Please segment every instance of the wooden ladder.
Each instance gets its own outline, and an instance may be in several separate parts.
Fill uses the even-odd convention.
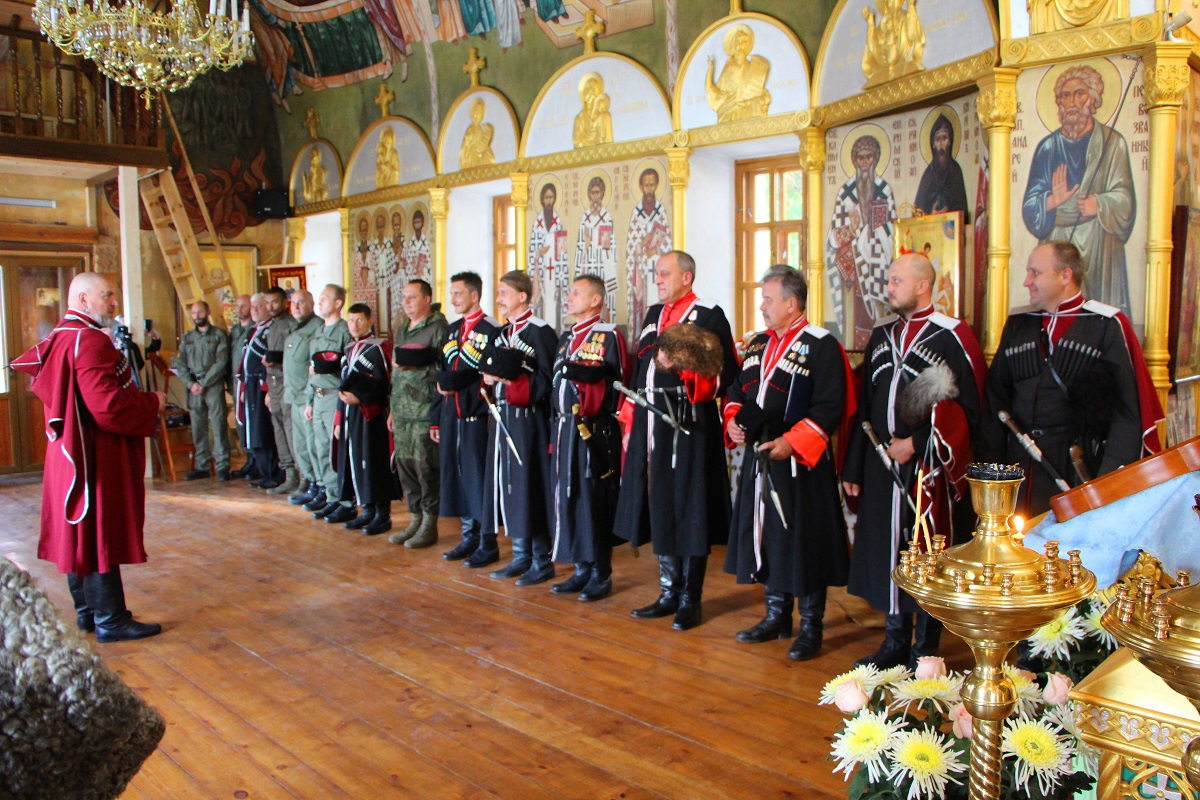
[[[219,267],[211,270],[207,267],[173,174],[169,169],[156,171],[139,177],[139,192],[181,303],[185,309],[198,300],[208,301],[214,323],[223,329],[228,328],[228,318],[234,306],[237,290],[224,257],[220,243],[168,103],[164,100],[163,107],[180,147],[183,164],[203,218]]]

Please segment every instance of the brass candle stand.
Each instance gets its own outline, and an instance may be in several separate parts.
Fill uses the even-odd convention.
[[[917,600],[922,608],[969,644],[977,664],[964,683],[961,695],[965,708],[974,717],[970,769],[970,800],[996,800],[1001,789],[1001,741],[1004,721],[1018,705],[1015,683],[1002,671],[1005,659],[1012,647],[1092,593],[1096,577],[1082,566],[1078,551],[1071,551],[1068,562],[1059,558],[1057,542],[1048,542],[1042,555],[1016,541],[1009,525],[1024,474],[1020,467],[994,464],[971,464],[967,470],[974,508],[981,521],[971,541],[946,549],[944,536],[933,536],[932,552],[920,552],[915,544],[903,553],[892,575],[897,586]]]
[[[1127,585],[1119,586],[1115,600],[1102,617],[1101,624],[1122,645],[1128,648],[1137,660],[1159,677],[1172,689],[1185,697],[1200,711],[1200,585],[1191,585],[1189,572],[1178,571],[1176,588],[1156,593],[1154,582],[1149,576],[1141,578],[1134,589]],[[1188,742],[1182,762],[1185,773],[1194,790],[1200,789],[1200,736]],[[1196,511],[1200,513],[1200,495],[1196,495]]]

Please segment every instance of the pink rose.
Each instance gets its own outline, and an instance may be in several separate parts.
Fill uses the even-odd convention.
[[[918,658],[914,677],[917,679],[928,679],[942,677],[947,675],[947,670],[945,662],[943,658],[934,656],[926,656]]]
[[[959,703],[950,709],[949,716],[953,724],[953,732],[956,737],[966,739],[971,739],[973,727],[973,718],[962,703]]]
[[[1047,678],[1046,686],[1043,691],[1043,698],[1047,704],[1058,706],[1068,701],[1068,694],[1075,684],[1071,679],[1060,673],[1050,673]]]
[[[837,708],[844,713],[849,714],[856,713],[866,706],[869,699],[860,680],[850,680],[839,685],[835,691],[834,702]]]

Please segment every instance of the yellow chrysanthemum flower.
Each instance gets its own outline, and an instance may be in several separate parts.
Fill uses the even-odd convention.
[[[1040,628],[1029,638],[1032,654],[1039,656],[1052,656],[1060,658],[1069,658],[1071,646],[1079,644],[1086,632],[1075,608],[1071,606],[1065,614]]]
[[[1070,764],[1073,753],[1068,738],[1052,728],[1050,723],[1043,720],[1032,720],[1022,716],[1010,720],[1006,723],[1002,741],[1002,753],[1007,757],[1015,757],[1014,778],[1018,787],[1025,789],[1031,777],[1036,776],[1043,795],[1049,794],[1059,783],[1060,778],[1071,771]]]
[[[852,680],[858,680],[864,687],[868,693],[878,684],[873,682],[878,674],[877,668],[872,665],[863,665],[836,677],[826,683],[820,695],[819,704],[823,705],[834,703],[837,689],[842,684]]]
[[[880,781],[884,773],[884,759],[895,735],[902,725],[901,721],[888,719],[886,712],[872,712],[864,710],[848,721],[842,731],[834,736],[832,753],[839,763],[833,772],[843,771],[848,781],[855,767],[861,765],[867,769],[870,782]]]
[[[1017,713],[1026,715],[1034,713],[1043,700],[1042,691],[1034,679],[1035,676],[1022,670],[1018,670],[1009,665],[1005,664],[1003,668],[1006,675],[1014,682],[1018,698],[1018,704]]]
[[[908,794],[909,800],[915,800],[919,797],[943,797],[948,783],[961,783],[952,773],[959,773],[968,769],[957,752],[952,749],[946,737],[934,730],[924,728],[920,730],[902,731],[896,735],[891,754],[891,764],[887,777],[891,779],[912,780]]]
[[[892,686],[893,700],[892,705],[893,709],[928,700],[944,710],[959,700],[963,678],[959,675],[949,675],[930,678],[912,678],[898,682]]]

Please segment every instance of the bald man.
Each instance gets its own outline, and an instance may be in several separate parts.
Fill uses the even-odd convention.
[[[109,280],[93,272],[75,276],[68,291],[68,312],[47,337],[12,362],[11,367],[32,377],[31,388],[45,406],[44,417],[47,442],[38,557],[53,562],[67,578],[80,630],[96,632],[99,643],[145,638],[160,633],[160,625],[136,622],[125,605],[120,565],[146,561],[143,542],[145,445],[143,439],[154,434],[165,399],[164,393],[145,393],[137,388],[129,361],[116,349],[109,332],[117,307],[116,290]]]
[[[214,457],[218,481],[229,481],[230,454],[224,384],[229,362],[229,344],[226,332],[211,323],[209,305],[204,300],[191,304],[189,310],[195,329],[185,332],[181,340],[178,354],[172,364],[186,390],[195,452],[192,470],[183,476],[186,481],[208,478]]]
[[[311,420],[306,419],[304,412],[307,405],[306,396],[310,363],[309,346],[313,336],[324,327],[324,321],[314,314],[314,299],[309,291],[301,289],[293,292],[290,299],[290,312],[297,325],[287,336],[284,343],[283,372],[284,376],[283,411],[288,421],[287,425],[295,467],[299,480],[288,499],[294,505],[302,505],[313,500],[316,494],[317,476],[320,472],[314,458],[313,435],[314,427]],[[282,494],[285,484],[270,490],[269,494]]]
[[[935,311],[931,302],[936,274],[927,257],[916,253],[901,256],[888,268],[886,294],[893,315],[876,322],[868,341],[856,417],[842,471],[843,485],[847,497],[858,498],[858,514],[848,590],[887,614],[885,640],[877,652],[858,661],[882,668],[915,663],[916,658],[935,654],[940,640],[941,625],[919,609],[915,601],[890,581],[899,553],[913,537],[914,519],[909,502],[917,497],[917,474],[923,469],[922,507],[932,535],[941,534],[952,544],[957,533],[965,536],[973,521],[964,470],[970,459],[972,432],[978,430],[985,369],[982,353],[968,325]],[[862,424],[869,423],[896,470],[901,487],[872,446]]]

